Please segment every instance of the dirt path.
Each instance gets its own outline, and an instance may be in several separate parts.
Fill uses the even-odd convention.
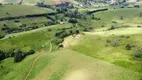
[[[33,68],[35,65],[35,64],[40,57],[47,54],[47,52],[43,52],[45,53],[40,54],[37,56],[36,57],[33,62],[31,67],[24,80],[27,80],[31,73]],[[48,52],[49,54],[52,50],[52,44],[50,40],[50,48]]]

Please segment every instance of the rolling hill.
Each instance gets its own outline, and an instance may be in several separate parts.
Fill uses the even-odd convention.
[[[43,2],[46,4],[54,4],[55,2],[64,1],[69,1],[75,4],[77,4],[79,3],[74,0],[43,0],[42,1],[45,1]],[[22,2],[22,4],[27,5],[34,5],[38,3],[36,2],[41,2],[41,1],[42,0],[24,0]],[[20,2],[19,0],[0,0],[1,3],[11,3],[16,4]]]

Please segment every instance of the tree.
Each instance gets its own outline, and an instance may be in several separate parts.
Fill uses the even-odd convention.
[[[142,47],[138,47],[136,51],[134,53],[135,57],[140,58],[142,58]]]
[[[0,7],[4,4],[0,3]]]
[[[75,19],[70,19],[69,22],[75,24],[79,22]]]
[[[1,39],[5,37],[5,34],[0,34],[0,39]]]
[[[3,51],[0,50],[0,60],[1,60],[5,59],[5,55]]]
[[[124,47],[128,50],[131,50],[132,46],[131,44],[128,44]]]
[[[120,19],[123,20],[123,16],[120,16]]]
[[[22,51],[20,49],[16,49],[14,52],[15,54],[14,58],[14,62],[20,62],[23,58]]]
[[[140,8],[140,6],[138,5],[134,5],[135,8]]]

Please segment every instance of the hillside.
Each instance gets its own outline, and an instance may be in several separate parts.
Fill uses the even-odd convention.
[[[130,2],[126,3],[121,0],[122,2],[111,4],[109,0],[109,2],[102,0],[88,0],[87,1],[83,0],[78,4],[77,0],[67,0],[72,2],[78,5],[72,5],[71,3],[65,2],[61,3],[60,0],[0,0],[0,60],[0,80],[142,80],[142,10],[141,6],[135,4]],[[49,4],[60,4],[58,5],[47,5]],[[41,1],[44,2],[37,3]],[[38,4],[37,6],[32,6]],[[7,3],[5,4],[1,4],[2,3]],[[17,3],[21,2],[21,4]],[[137,3],[141,4],[140,2]]]
[[[138,80],[140,79],[140,75],[138,73],[131,70],[120,67],[100,60],[89,57],[73,51],[72,50],[64,49],[66,50],[61,50],[54,52],[50,53],[46,53],[49,55],[42,56],[36,63],[33,69],[31,74],[28,79],[29,80],[33,79],[34,80],[40,80],[38,79],[45,80],[93,80],[97,79],[102,80]],[[11,71],[5,74],[7,77],[1,77],[1,80],[8,80],[6,79],[15,80],[23,80],[24,78],[24,74],[26,77],[26,74],[32,61],[33,61],[34,56],[38,55],[36,53],[35,55],[27,57],[28,58],[24,60],[20,63],[15,64],[11,64],[11,59],[4,60],[1,64],[2,65],[5,67],[6,67],[6,63],[9,63],[9,66],[7,64],[7,69],[8,71],[8,67],[11,69],[9,70]],[[16,75],[11,75],[11,74],[15,74]],[[14,65],[12,66],[10,67],[10,65]],[[17,70],[17,72],[14,71]],[[24,66],[21,65],[23,64]],[[19,70],[20,68],[20,72]],[[14,68],[15,67],[17,68]]]
[[[130,69],[138,72],[142,72],[142,68],[141,67],[142,63],[141,58],[139,58],[135,57],[135,52],[141,45],[141,41],[142,37],[140,37],[142,34],[142,29],[136,28],[120,28],[122,29],[118,29],[110,31],[91,32],[89,32],[85,33],[85,35],[78,39],[71,39],[71,36],[69,39],[65,40],[66,45],[68,44],[69,49],[71,49],[80,53],[82,53],[89,56],[106,61],[111,63],[114,64]],[[128,44],[133,44],[134,46],[129,50],[126,49],[126,45]],[[116,41],[116,45],[115,47],[115,43]]]
[[[0,13],[1,11],[0,18],[9,17],[22,16],[26,15],[39,14],[47,13],[54,12],[53,10],[45,8],[40,8],[35,6],[35,7],[20,5],[7,5],[0,7]]]
[[[27,5],[36,5],[38,3],[36,2],[41,2],[41,0],[23,0],[22,4]],[[20,2],[19,0],[0,0],[1,3],[11,3],[16,4]],[[59,2],[61,0],[43,0],[45,4],[54,4],[55,2]],[[73,0],[63,0],[65,1],[69,1],[75,4],[77,4],[77,2]]]
[[[45,66],[35,78],[32,79],[35,80],[40,80],[38,79],[45,80],[97,80],[95,79],[102,80],[138,80],[139,78],[137,73],[127,69],[110,64],[106,62],[101,61],[81,54],[70,50],[68,50],[64,49],[66,50],[62,50],[55,52],[54,52],[48,55],[41,58],[37,63],[34,69],[33,70],[34,73],[32,74],[33,76],[30,76],[29,79],[30,80],[30,78],[34,77],[34,75],[36,71],[39,67],[38,64],[40,64],[42,60],[46,60],[48,64]]]

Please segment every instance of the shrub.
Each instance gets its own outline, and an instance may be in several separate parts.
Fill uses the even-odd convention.
[[[126,50],[131,50],[132,46],[131,44],[128,44],[125,46]]]
[[[123,20],[123,16],[120,16],[120,20]]]
[[[108,39],[105,41],[108,43],[112,42]]]
[[[23,58],[22,51],[19,49],[18,49],[15,51],[14,62],[20,62]]]
[[[119,46],[119,40],[116,40],[112,42],[112,46],[115,47]]]
[[[138,47],[134,53],[135,57],[140,58],[142,58],[142,47]]]
[[[116,28],[114,26],[110,26],[112,27],[107,30],[114,30]]]
[[[73,23],[74,24],[79,22],[75,19],[71,19],[70,18],[69,23]]]
[[[0,50],[0,60],[1,60],[5,59],[5,55],[3,51]]]
[[[140,6],[138,5],[134,5],[135,8],[140,8]]]
[[[58,38],[57,37],[54,41],[55,44],[59,44],[63,42],[63,39]]]
[[[52,29],[48,29],[49,32],[53,30]]]
[[[142,26],[137,26],[137,28],[141,28]]]
[[[36,53],[35,52],[34,50],[30,50],[26,52],[22,52],[21,49],[17,49],[13,52],[15,53],[14,56],[14,61],[15,63],[18,62],[22,61],[26,56]]]

